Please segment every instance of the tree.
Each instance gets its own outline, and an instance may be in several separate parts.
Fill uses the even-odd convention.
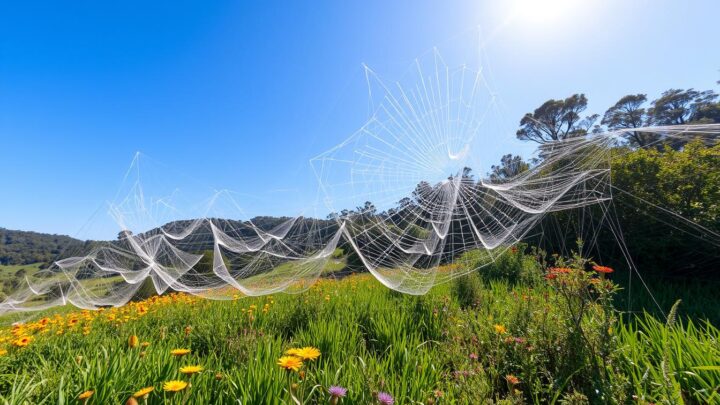
[[[702,122],[705,117],[702,115],[708,113],[708,106],[712,105],[718,96],[714,91],[708,90],[700,92],[691,88],[687,90],[677,89],[671,89],[662,93],[661,97],[652,102],[652,108],[648,111],[652,124],[657,125],[680,125],[692,122]]]
[[[129,230],[121,230],[118,234],[117,239],[119,240],[123,240],[127,239],[134,234]]]
[[[433,192],[433,187],[429,183],[425,181],[421,181],[416,187],[412,194],[414,201],[421,205],[425,200],[429,199]]]
[[[520,156],[509,154],[502,156],[500,164],[491,166],[491,171],[488,175],[492,181],[507,179],[511,178],[529,169],[529,164],[524,161]]]
[[[631,129],[639,128],[647,125],[647,110],[641,106],[648,100],[646,94],[636,94],[634,95],[627,95],[623,97],[605,112],[601,124],[606,125],[610,130]],[[632,146],[643,147],[648,145],[657,140],[657,135],[637,131],[627,132],[629,142]]]
[[[598,118],[597,114],[581,119],[580,115],[587,107],[587,97],[583,94],[575,94],[563,100],[556,100],[552,99],[545,102],[532,113],[527,113],[520,122],[521,127],[516,133],[518,139],[534,141],[542,144],[562,140],[587,134],[589,130]]]
[[[363,206],[361,206],[357,207],[357,211],[363,215],[368,216],[373,216],[376,214],[377,210],[373,203],[369,201],[366,201]]]

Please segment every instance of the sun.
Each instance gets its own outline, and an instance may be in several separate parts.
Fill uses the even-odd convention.
[[[589,0],[512,0],[507,3],[508,11],[508,18],[513,21],[529,28],[541,28],[544,30],[550,30],[563,26],[567,20],[579,18],[588,12],[595,1]]]

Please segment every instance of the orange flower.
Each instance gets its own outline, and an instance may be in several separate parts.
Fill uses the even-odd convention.
[[[520,380],[515,376],[511,374],[509,374],[505,376],[506,381],[510,384],[514,386],[520,383]]]
[[[94,393],[95,392],[91,390],[87,390],[79,395],[78,398],[78,399],[83,401],[83,402],[90,398]]]
[[[593,268],[593,270],[597,272],[603,274],[607,274],[612,273],[615,271],[611,268],[606,266],[594,265]]]
[[[132,335],[129,337],[128,344],[130,348],[134,348],[138,346],[139,342],[139,340],[137,336],[136,335]]]
[[[565,267],[554,267],[549,269],[550,273],[559,274],[567,274],[572,272],[572,269]]]
[[[18,347],[25,347],[29,345],[32,340],[32,337],[30,336],[23,336],[16,340],[13,344]]]

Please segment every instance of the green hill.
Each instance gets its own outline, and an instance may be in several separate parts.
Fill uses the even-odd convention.
[[[66,250],[82,246],[85,242],[65,235],[44,234],[35,232],[10,230],[4,228],[0,228],[0,265],[25,265],[35,263],[48,263],[54,260]]]

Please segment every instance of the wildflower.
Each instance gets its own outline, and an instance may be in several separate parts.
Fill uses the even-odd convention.
[[[554,267],[549,269],[550,273],[559,274],[567,274],[572,272],[572,269],[565,267]]]
[[[286,349],[285,354],[289,356],[294,356],[299,357],[298,354],[300,350],[300,349],[295,348],[291,348],[287,350]]]
[[[150,344],[151,343],[146,341],[141,343],[141,347],[145,348],[149,346]]]
[[[170,351],[173,356],[180,357],[188,354],[192,351],[189,349],[174,349]]]
[[[138,401],[135,399],[136,398],[132,396],[128,398],[128,399],[125,403],[125,405],[139,405]]]
[[[185,337],[188,337],[191,331],[192,331],[192,327],[190,326],[186,326],[184,329]]]
[[[132,396],[135,398],[147,399],[147,398],[152,391],[154,391],[154,386],[150,386],[141,389],[133,394]]]
[[[594,265],[593,268],[593,270],[597,272],[603,274],[607,274],[612,273],[615,271],[611,268],[606,266]]]
[[[215,378],[218,382],[219,381],[223,379],[223,374],[219,372],[215,374]]]
[[[470,359],[475,361],[478,360],[478,355],[475,353],[471,353],[469,356]]]
[[[513,386],[519,384],[520,382],[520,380],[515,376],[511,374],[509,374],[505,376],[506,381],[511,385]]]
[[[320,350],[314,347],[304,347],[296,350],[294,355],[304,360],[314,360],[318,358],[321,354]]]
[[[79,322],[80,321],[76,318],[73,318],[68,321],[68,326],[73,326]]]
[[[389,394],[385,392],[378,392],[377,397],[378,402],[382,405],[393,405],[394,401],[393,397]]]
[[[192,375],[200,372],[204,370],[205,369],[201,366],[186,366],[180,368],[180,372],[187,375]]]
[[[334,398],[338,398],[345,397],[347,393],[347,389],[343,387],[339,386],[330,386],[328,389],[330,396]]]
[[[507,329],[503,325],[499,324],[495,324],[494,327],[495,332],[499,334],[503,334],[507,333]]]
[[[281,367],[289,371],[291,370],[296,372],[301,368],[303,364],[302,359],[294,356],[283,356],[278,360],[277,364]]]
[[[556,279],[557,278],[557,274],[553,273],[549,273],[545,275],[545,279],[550,280]]]
[[[176,380],[172,380],[164,383],[163,386],[164,391],[174,392],[178,392],[184,390],[188,385],[188,383],[183,381]]]
[[[90,390],[88,390],[84,392],[80,394],[79,393],[78,399],[82,401],[84,404],[94,393],[94,391]]]
[[[347,393],[347,389],[343,387],[339,386],[330,386],[328,389],[328,393],[329,393],[331,397],[330,402],[331,405],[335,405],[339,402],[340,398],[341,398],[345,397]]]
[[[25,336],[21,337],[14,342],[14,345],[18,347],[25,347],[29,345],[32,340],[32,337],[30,336]]]
[[[3,356],[7,354],[9,352],[5,349],[0,349],[0,356]]]
[[[130,335],[130,337],[128,340],[128,347],[129,345],[131,349],[137,347],[138,343],[138,339],[137,335]]]

